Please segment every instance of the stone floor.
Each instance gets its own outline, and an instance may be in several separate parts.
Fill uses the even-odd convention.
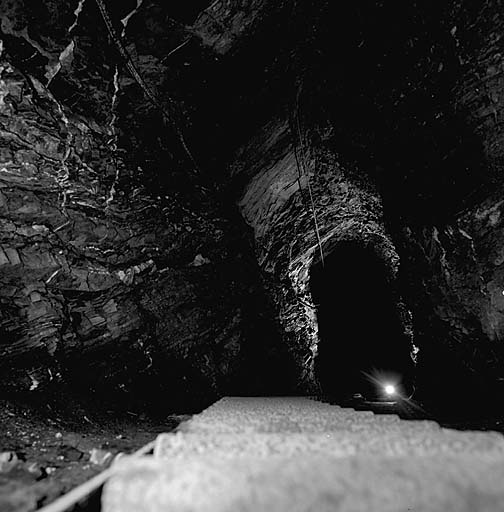
[[[433,421],[405,421],[394,415],[376,415],[369,411],[358,411],[299,397],[242,398],[227,396],[181,426],[175,434],[160,434],[153,455],[136,459],[124,457],[116,462],[116,474],[105,487],[102,497],[103,512],[238,512],[267,511],[296,512],[353,511],[357,512],[456,511],[504,511],[504,436],[495,432],[463,432],[442,428]]]

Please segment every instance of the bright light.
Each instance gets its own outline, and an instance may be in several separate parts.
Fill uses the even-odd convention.
[[[389,385],[385,385],[384,388],[385,393],[390,396],[390,395],[394,395],[396,392],[395,386],[388,384]]]

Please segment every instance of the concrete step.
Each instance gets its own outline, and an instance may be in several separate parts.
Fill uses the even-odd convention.
[[[377,512],[502,512],[504,503],[504,462],[500,459],[468,454],[454,458],[443,456],[419,457],[381,457],[360,455],[341,459],[322,455],[280,458],[218,458],[200,455],[179,460],[161,460],[147,457],[130,464],[124,459],[118,464],[116,477],[107,484],[102,496],[103,512]]]
[[[160,458],[183,457],[188,454],[210,454],[217,457],[245,457],[294,456],[308,453],[329,454],[334,457],[344,457],[363,454],[395,456],[406,455],[464,454],[475,453],[504,456],[504,438],[498,434],[494,435],[479,432],[469,435],[465,433],[441,429],[440,431],[408,431],[376,432],[372,430],[360,432],[294,433],[289,432],[279,433],[256,433],[231,435],[219,433],[210,433],[203,435],[196,433],[183,433],[159,435],[156,444],[155,455]]]
[[[282,432],[289,433],[304,432],[308,433],[317,432],[325,432],[348,431],[354,432],[361,431],[413,431],[431,431],[441,429],[437,423],[429,421],[419,421],[411,422],[399,421],[399,417],[386,418],[377,416],[376,420],[362,421],[351,418],[347,419],[319,418],[314,421],[285,418],[268,419],[249,422],[230,421],[225,424],[196,420],[180,427],[179,431],[203,434],[208,433],[269,433]]]
[[[354,512],[423,511],[504,511],[504,436],[494,432],[463,432],[442,428],[432,421],[404,421],[393,415],[376,415],[369,411],[359,411],[325,404],[301,397],[247,398],[229,397],[221,400],[187,422],[177,432],[158,436],[153,455],[139,459],[123,457],[115,465],[116,474],[105,487],[102,497],[104,512],[196,512],[277,511],[281,512],[330,511]]]

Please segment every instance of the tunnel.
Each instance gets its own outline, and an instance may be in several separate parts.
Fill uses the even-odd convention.
[[[358,394],[366,398],[378,398],[382,396],[385,383],[394,385],[400,396],[407,397],[413,391],[413,374],[414,364],[410,355],[410,343],[404,331],[396,306],[397,301],[384,263],[371,248],[355,242],[342,242],[325,258],[324,263],[318,262],[312,266],[310,277],[310,288],[317,311],[319,334],[318,354],[315,363],[315,372],[323,394],[340,399],[346,399]]]

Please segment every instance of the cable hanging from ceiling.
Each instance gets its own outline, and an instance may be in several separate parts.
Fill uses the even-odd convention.
[[[299,88],[297,93],[294,112],[290,120],[290,126],[293,137],[294,154],[298,173],[298,180],[300,191],[302,188],[301,179],[303,175],[306,175],[307,188],[309,195],[312,216],[314,225],[314,229],[320,254],[321,262],[322,266],[324,266],[324,256],[320,233],[319,226],[309,174],[306,167],[306,150],[303,140],[299,117],[299,99],[301,88]],[[300,149],[301,155],[299,155],[299,150]]]

